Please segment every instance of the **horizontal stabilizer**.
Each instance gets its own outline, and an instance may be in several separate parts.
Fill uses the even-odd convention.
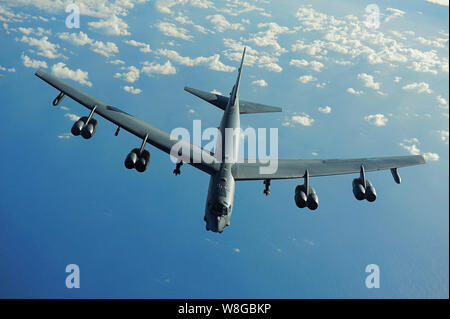
[[[185,87],[184,90],[210,103],[223,110],[225,110],[229,100],[229,98],[221,95],[203,91],[196,89]],[[240,108],[240,114],[262,113],[271,112],[282,112],[282,108],[271,106],[255,103],[243,100],[240,100],[239,104]]]

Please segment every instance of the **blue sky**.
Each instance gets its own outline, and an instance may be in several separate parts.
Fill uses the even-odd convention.
[[[0,191],[0,297],[58,298],[449,298],[448,101],[448,1],[376,1],[380,11],[380,27],[376,30],[364,25],[366,1],[341,1],[335,6],[326,1],[219,1],[195,0],[173,1],[81,1],[80,29],[66,28],[65,1],[28,0],[16,1],[0,0],[0,87],[3,117],[0,133],[2,149]],[[180,127],[192,128],[192,120],[201,119],[203,128],[218,126],[222,111],[182,91],[185,85],[227,95],[236,77],[236,69],[244,44],[248,51],[241,87],[241,99],[283,107],[283,113],[247,115],[241,117],[241,127],[278,127],[280,158],[341,158],[422,154],[428,159],[427,165],[399,170],[404,182],[396,186],[389,172],[368,173],[379,195],[374,203],[355,201],[351,189],[352,175],[311,179],[320,199],[319,209],[313,213],[296,208],[293,197],[298,180],[272,182],[272,194],[265,198],[261,181],[238,183],[231,224],[221,235],[205,231],[203,217],[209,176],[185,164],[179,177],[172,176],[173,164],[167,155],[151,147],[151,163],[144,175],[124,169],[123,158],[141,141],[124,131],[115,138],[113,125],[100,118],[96,135],[89,141],[69,135],[74,118],[89,113],[81,106],[67,98],[56,108],[50,104],[58,92],[34,76],[35,70],[42,67],[97,97],[167,131]],[[65,266],[73,263],[81,267],[80,289],[65,288]],[[381,274],[380,289],[366,289],[365,282],[367,264],[378,264]]]

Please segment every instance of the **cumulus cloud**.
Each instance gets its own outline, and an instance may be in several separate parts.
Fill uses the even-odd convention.
[[[143,62],[143,66],[141,70],[141,71],[149,76],[153,74],[164,74],[162,75],[176,74],[176,70],[173,66],[169,60],[164,64],[163,65],[153,62],[147,62],[149,61]]]
[[[410,140],[412,139],[406,139],[401,143],[398,144],[412,155],[420,155],[421,151],[416,144],[411,144],[414,142]],[[428,152],[424,152],[426,153],[422,153],[422,154],[426,161],[438,161],[440,156],[436,153]],[[415,139],[416,143],[417,142],[419,140]]]
[[[370,75],[365,73],[362,73],[357,75],[357,78],[363,82],[364,86],[375,90],[379,90],[380,88],[380,84],[379,82],[375,82],[374,77]]]
[[[23,53],[22,52],[21,58],[25,67],[37,69],[38,68],[48,68],[47,62],[38,60],[33,60],[27,56]]]
[[[311,126],[315,120],[312,117],[305,113],[302,113],[302,115],[295,115],[291,117],[291,121],[295,123],[297,123],[304,126]]]
[[[403,11],[398,9],[392,8],[388,8],[385,10],[389,12],[389,13],[387,17],[385,18],[385,22],[388,22],[393,19],[397,17],[401,17],[406,13]]]
[[[298,82],[299,81],[304,84],[315,81],[318,79],[311,75],[303,75],[298,78]]]
[[[339,18],[317,11],[310,6],[301,6],[295,15],[300,22],[302,31],[318,33],[321,37],[314,36],[314,41],[299,40],[291,46],[292,51],[302,51],[312,56],[316,59],[328,59],[327,55],[331,52],[347,56],[352,59],[358,58],[366,60],[370,64],[385,64],[393,68],[402,62],[409,68],[417,72],[422,72],[436,74],[440,71],[448,74],[448,54],[443,55],[435,50],[425,51],[413,48],[408,44],[401,42],[398,37],[393,38],[386,33],[372,30],[365,27],[364,18],[360,18],[353,15],[348,15],[343,18]],[[389,8],[388,13],[388,21],[403,14],[401,10]]]
[[[446,109],[448,108],[448,103],[446,99],[440,95],[437,95],[436,99],[438,102],[440,107]]]
[[[227,30],[244,30],[244,27],[239,23],[230,23],[224,16],[219,14],[214,14],[216,15],[210,15],[206,17],[218,32],[223,32]]]
[[[268,85],[268,83],[263,79],[259,79],[261,80],[256,80],[251,82],[252,85],[262,87],[267,87]]]
[[[167,22],[161,22],[156,25],[159,31],[160,31],[165,35],[171,37],[179,38],[185,40],[189,40],[193,38],[193,36],[188,34],[189,33],[187,29],[181,27],[177,27],[175,24]]]
[[[106,57],[110,57],[115,55],[115,54],[119,52],[118,48],[116,44],[112,42],[107,42],[105,43],[101,41],[96,41],[91,45],[91,50]]]
[[[92,44],[94,41],[85,33],[81,31],[79,33],[71,32],[67,32],[61,33],[57,36],[61,39],[69,42],[75,45],[82,46],[89,44]]]
[[[324,107],[318,107],[318,110],[322,113],[327,114],[331,113],[331,109],[332,110],[330,106],[326,106]]]
[[[89,26],[95,29],[98,29],[109,35],[122,35],[120,36],[130,35],[130,32],[128,30],[128,25],[120,18],[114,14],[109,17],[109,18],[98,21],[92,22],[88,22]]]
[[[84,32],[80,31],[79,33],[69,33],[67,32],[61,33],[57,36],[62,40],[67,41],[77,46],[82,46],[89,45],[90,49],[95,52],[106,57],[110,57],[113,56],[119,52],[117,45],[113,42],[107,42],[105,43],[101,41],[97,41],[91,38]]]
[[[51,70],[54,75],[61,78],[74,80],[75,81],[81,84],[86,85],[90,87],[92,86],[92,83],[88,81],[88,72],[86,71],[82,71],[81,69],[73,70],[69,69],[63,62],[59,62],[59,63],[53,65]]]
[[[418,82],[420,83],[414,82],[413,82],[402,87],[403,90],[410,91],[415,91],[420,94],[423,93],[430,94],[433,92],[430,88],[428,83],[424,82]]]
[[[265,52],[260,52],[250,46],[246,46],[246,57],[244,63],[247,66],[257,66],[268,70],[272,72],[280,72],[283,70],[282,67],[277,64],[278,58],[276,55]],[[226,58],[230,60],[240,62],[242,54],[244,47],[243,43],[229,38],[223,39],[226,49],[224,54]]]
[[[449,0],[424,0],[431,3],[440,5],[445,6],[449,6]]]
[[[25,35],[20,39],[16,38],[16,41],[20,41],[21,42],[26,43],[31,46],[36,47],[38,51],[37,52],[38,55],[46,57],[50,59],[61,57],[61,54],[58,53],[59,44],[54,44],[49,41],[47,36],[45,36],[40,39],[35,38],[26,36]]]
[[[383,114],[377,113],[379,114],[369,115],[364,117],[365,120],[371,124],[378,127],[383,126],[384,126],[387,124],[388,120]]]
[[[113,76],[116,78],[121,78],[127,82],[132,83],[133,83],[139,79],[140,73],[139,69],[134,66],[129,66],[131,67],[122,67],[121,69],[125,71],[126,72],[121,73],[117,73]]]
[[[142,52],[147,53],[151,52],[150,45],[146,43],[140,42],[133,40],[125,40],[124,42],[130,45],[137,47],[139,47],[139,51]]]
[[[123,89],[128,92],[132,94],[139,94],[143,91],[142,90],[138,88],[134,88],[133,86],[124,86]]]
[[[215,54],[209,57],[204,57],[202,56],[193,58],[189,57],[181,56],[177,51],[173,50],[164,49],[160,49],[156,52],[160,55],[165,56],[176,63],[183,65],[192,67],[193,66],[204,65],[209,67],[207,68],[217,71],[227,72],[231,72],[235,70],[235,67],[230,66],[223,64],[220,60],[220,54]]]
[[[438,130],[440,131],[436,131],[440,134],[440,138],[442,142],[443,141],[445,144],[449,144],[449,131],[447,130]]]
[[[358,96],[363,94],[364,92],[361,90],[358,91],[353,88],[349,88],[345,91],[353,95],[357,95]]]
[[[71,113],[67,113],[63,116],[67,118],[68,118],[72,121],[76,121],[81,118],[77,115]]]
[[[308,66],[313,70],[317,72],[321,72],[321,70],[324,66],[324,64],[318,61],[313,60],[313,61],[308,62],[307,60],[303,59],[300,60],[296,59],[292,59],[289,64],[293,66],[300,67],[306,67]]]

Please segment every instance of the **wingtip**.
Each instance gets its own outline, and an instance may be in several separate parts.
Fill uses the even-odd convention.
[[[425,157],[422,155],[418,155],[419,160],[421,164],[425,164],[426,162]]]

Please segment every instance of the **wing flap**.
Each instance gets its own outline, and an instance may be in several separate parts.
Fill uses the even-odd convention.
[[[310,176],[324,176],[359,173],[362,164],[364,167],[365,171],[373,171],[412,166],[426,163],[422,155],[415,155],[413,156],[379,157],[375,158],[345,159],[334,159],[322,160],[318,159],[310,160],[273,160],[272,165],[277,164],[277,170],[272,174],[261,173],[260,168],[268,166],[257,163],[251,163],[247,162],[234,164],[232,171],[235,180],[254,180],[277,179],[284,179],[303,178],[307,169]]]
[[[95,113],[142,139],[148,134],[148,143],[169,154],[173,146],[180,141],[177,137],[171,137],[170,134],[143,121],[125,112],[98,99],[93,97],[77,88],[63,81],[43,70],[39,70],[34,74],[69,97],[91,110],[97,105]],[[194,166],[210,174],[216,173],[220,166],[212,154],[195,145],[190,144],[185,141],[181,142],[189,147],[190,153],[189,155],[182,154],[189,157],[189,163]],[[195,161],[193,159],[201,159],[201,162]]]

